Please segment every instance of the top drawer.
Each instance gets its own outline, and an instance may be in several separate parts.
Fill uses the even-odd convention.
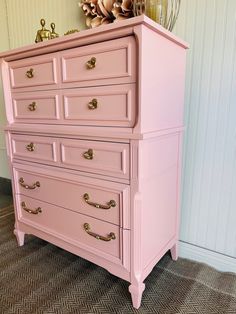
[[[9,64],[11,87],[14,89],[21,88],[25,88],[39,86],[43,86],[48,85],[54,87],[54,89],[58,81],[58,75],[56,54],[51,54],[49,55],[39,56],[22,60],[11,62]]]
[[[136,64],[135,41],[134,37],[131,36],[123,38],[109,41],[73,49],[69,50],[66,52],[61,53],[62,77],[62,83],[66,83],[67,86],[70,83],[76,83],[80,86],[86,86],[123,83],[135,82],[136,78]]]

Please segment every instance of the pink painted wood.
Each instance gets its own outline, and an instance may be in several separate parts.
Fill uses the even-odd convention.
[[[41,43],[0,54],[8,123],[6,133],[8,153],[13,179],[14,202],[16,215],[15,232],[19,245],[24,245],[24,234],[32,234],[61,247],[103,267],[113,274],[130,282],[129,289],[134,307],[139,309],[145,286],[143,282],[160,258],[170,249],[173,260],[178,258],[179,200],[181,165],[181,149],[183,126],[183,106],[185,63],[187,44],[146,17],[140,16],[135,18]],[[83,227],[83,223],[89,223],[92,232],[105,236],[111,232],[115,232],[115,238],[108,241],[96,238],[86,232]],[[107,204],[113,199],[117,205],[104,212],[95,204]],[[27,109],[28,101],[35,101],[39,104],[36,111],[28,113]],[[24,76],[29,67],[34,67],[35,73],[34,82]],[[93,98],[98,98],[98,108],[90,110],[86,107]],[[96,57],[96,66],[92,69],[87,69],[86,62],[92,57]],[[26,211],[23,207],[35,208],[42,207],[42,212],[35,214]],[[26,146],[32,142],[36,145],[34,151],[27,151]],[[85,193],[89,193],[89,198],[95,205],[88,204],[83,197]],[[92,158],[84,158],[90,156],[89,149],[93,150]],[[40,181],[40,187],[34,184]]]

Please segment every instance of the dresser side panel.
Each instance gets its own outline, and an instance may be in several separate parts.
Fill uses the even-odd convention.
[[[142,251],[142,268],[143,270],[151,264],[158,262],[157,256],[159,260],[166,252],[170,248],[169,243],[177,239],[178,231],[178,224],[179,208],[178,204],[179,178],[179,134],[175,133],[170,135],[157,137],[153,139],[146,140],[141,142],[139,156],[140,154],[140,171],[139,176],[142,205],[141,249]]]
[[[184,89],[185,77],[185,69],[186,49],[170,41],[158,34],[145,27],[142,27],[139,51],[139,86],[140,84],[139,90],[140,94],[139,101],[140,126],[133,131],[143,133],[183,126],[183,120]]]

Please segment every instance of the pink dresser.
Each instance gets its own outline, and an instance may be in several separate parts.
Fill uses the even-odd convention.
[[[19,245],[24,245],[24,234],[32,234],[86,259],[106,269],[111,273],[129,282],[134,307],[139,308],[145,286],[143,282],[157,262],[169,249],[175,261],[178,255],[179,194],[181,161],[181,145],[183,129],[183,109],[186,53],[187,44],[146,17],[141,16],[41,43],[9,51],[0,55],[8,123],[6,127],[7,147],[12,173],[16,220],[14,232]]]

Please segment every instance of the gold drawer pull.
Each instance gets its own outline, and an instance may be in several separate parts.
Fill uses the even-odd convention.
[[[31,152],[33,152],[35,149],[35,144],[31,142],[30,144],[26,145],[26,149]]]
[[[88,61],[87,60],[87,64],[86,62],[87,69],[91,69],[95,68],[96,64],[96,59],[97,58],[93,57]]]
[[[26,76],[29,78],[33,78],[34,76],[34,72],[33,74],[34,70],[35,69],[31,68],[26,72]]]
[[[92,160],[94,156],[94,154],[93,149],[87,149],[89,150],[83,153],[84,158],[88,160]]]
[[[41,182],[37,181],[31,185],[28,185],[24,183],[24,180],[22,176],[19,180],[19,184],[26,189],[28,189],[32,190],[38,188],[36,187],[40,187],[40,183]]]
[[[21,205],[23,209],[24,210],[31,214],[37,214],[42,213],[42,209],[39,207],[34,210],[32,209],[27,208],[26,203],[24,202],[22,202]]]
[[[32,102],[32,103],[28,105],[29,112],[30,111],[35,111],[37,106],[36,103],[37,102]]]
[[[89,194],[87,193],[86,192],[83,196],[84,199],[86,203],[90,205],[90,206],[94,206],[94,207],[107,210],[111,208],[111,207],[115,207],[116,206],[116,202],[114,200],[110,200],[107,204],[108,205],[102,205],[97,203],[91,202],[89,200]]]
[[[106,237],[99,235],[90,231],[90,225],[88,223],[84,223],[84,230],[91,236],[92,236],[98,240],[106,241],[110,241],[116,239],[116,237],[114,233],[112,232]]]
[[[97,109],[98,105],[98,103],[97,99],[93,99],[89,102],[88,107],[91,111],[92,110]]]

